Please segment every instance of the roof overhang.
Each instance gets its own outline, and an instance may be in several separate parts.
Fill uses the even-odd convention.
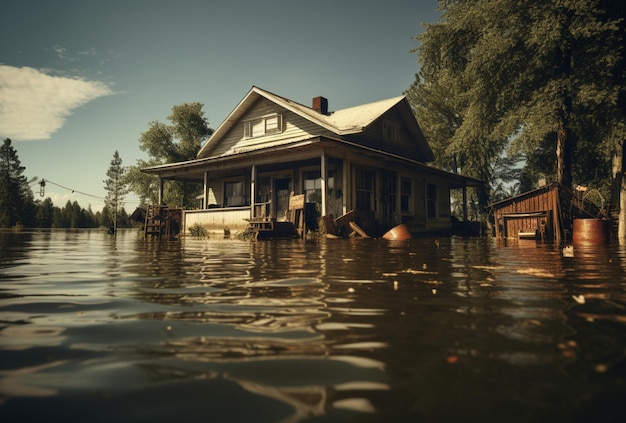
[[[353,151],[359,151],[376,159],[386,161],[391,164],[398,163],[418,168],[425,173],[437,176],[447,180],[454,189],[469,187],[475,187],[485,185],[482,181],[433,167],[418,161],[366,146],[348,141],[342,138],[316,137],[297,141],[291,143],[216,157],[202,158],[183,162],[159,165],[140,169],[145,173],[156,175],[163,179],[203,182],[205,171],[213,173],[251,167],[253,165],[270,165],[274,163],[301,160],[318,157],[335,148],[343,146]],[[285,160],[279,160],[279,154],[284,154]]]

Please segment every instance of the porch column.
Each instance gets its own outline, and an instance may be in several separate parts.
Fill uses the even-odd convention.
[[[255,208],[256,191],[255,187],[256,183],[257,173],[257,169],[255,164],[253,164],[251,170],[251,178],[250,197],[251,195],[250,202],[251,206],[250,213],[250,217],[252,220],[255,216],[255,212],[256,206]]]
[[[204,209],[208,209],[209,194],[209,180],[208,171],[204,171],[204,180],[203,201],[203,207]]]
[[[351,208],[351,188],[352,184],[350,174],[351,176],[351,164],[348,159],[344,159],[342,169],[343,167],[343,181],[342,188],[343,192],[342,209],[342,214],[346,214]]]
[[[164,180],[159,174],[158,181],[158,204],[161,205],[163,204],[164,181]]]
[[[321,199],[321,215],[326,217],[327,211],[327,158],[325,154],[326,153],[322,153],[321,158]]]
[[[463,203],[462,207],[463,213],[463,219],[466,223],[468,218],[467,201],[467,187],[466,183],[463,187],[462,193],[463,197]]]

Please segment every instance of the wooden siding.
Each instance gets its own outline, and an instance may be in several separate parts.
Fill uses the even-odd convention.
[[[365,145],[395,154],[401,155],[408,158],[419,161],[424,161],[418,154],[419,149],[416,144],[416,140],[412,139],[399,112],[394,108],[372,123],[357,139],[361,140]],[[398,126],[398,139],[394,141],[384,139],[383,134],[383,127],[385,119]]]
[[[215,157],[279,145],[297,140],[311,138],[318,135],[329,134],[329,131],[296,114],[285,109],[266,99],[260,98],[240,120],[224,137],[210,154],[210,156]],[[243,122],[253,119],[268,115],[274,113],[282,115],[283,132],[252,138],[244,139],[244,133]]]
[[[189,234],[189,228],[194,225],[199,225],[210,231],[222,231],[226,229],[233,231],[242,231],[246,229],[248,225],[248,220],[251,214],[249,205],[248,207],[224,208],[220,208],[204,210],[190,210],[184,211],[183,220],[185,233]]]
[[[547,237],[553,237],[555,230],[554,226],[558,218],[555,219],[554,213],[559,203],[558,197],[559,193],[557,189],[546,189],[531,194],[527,196],[521,196],[509,202],[494,208],[494,219],[496,227],[496,236],[513,238],[523,236],[533,232],[542,233]]]

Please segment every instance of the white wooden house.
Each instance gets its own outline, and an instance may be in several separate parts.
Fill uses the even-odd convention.
[[[381,230],[406,222],[414,233],[446,232],[451,230],[450,190],[477,186],[483,182],[428,166],[435,158],[405,97],[401,96],[332,112],[328,111],[328,100],[317,96],[309,107],[256,87],[252,88],[201,148],[195,160],[144,168],[143,172],[159,176],[161,189],[165,180],[197,181],[204,186],[199,209],[184,211],[183,231],[198,223],[210,230],[241,230],[247,227],[249,220],[263,218],[278,221],[285,220],[291,193],[304,194],[306,203],[314,203],[320,216],[331,215],[338,217],[352,210],[370,210]]]

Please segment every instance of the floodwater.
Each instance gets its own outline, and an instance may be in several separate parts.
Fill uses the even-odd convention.
[[[502,421],[511,422],[621,422],[626,420],[626,247],[575,245],[573,258],[564,255],[561,247],[525,241],[499,245],[492,239],[434,238],[397,242],[369,239],[307,241],[295,240],[249,241],[189,238],[171,242],[145,241],[134,231],[121,231],[115,236],[90,230],[0,233],[0,421],[127,422],[404,422]]]

